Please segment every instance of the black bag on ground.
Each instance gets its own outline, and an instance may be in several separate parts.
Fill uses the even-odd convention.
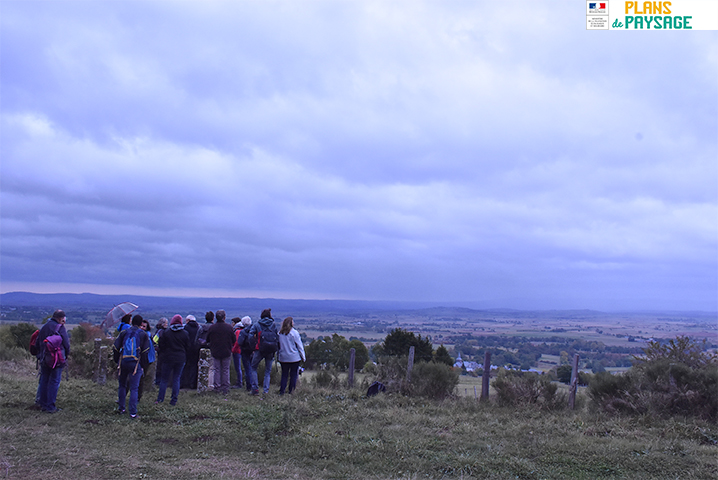
[[[385,392],[386,388],[384,384],[380,382],[376,381],[369,386],[367,393],[367,397],[374,396],[378,394],[380,392]]]

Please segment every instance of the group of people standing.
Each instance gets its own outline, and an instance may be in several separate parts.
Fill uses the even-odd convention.
[[[139,315],[124,319],[118,328],[120,332],[114,343],[113,355],[119,369],[118,404],[118,413],[125,413],[127,391],[131,392],[128,407],[131,418],[137,417],[137,403],[141,395],[142,377],[156,356],[157,374],[155,380],[159,387],[156,403],[164,402],[167,387],[171,384],[172,391],[170,405],[176,405],[180,388],[197,389],[199,353],[201,348],[209,348],[212,358],[210,383],[214,384],[214,390],[226,395],[230,388],[230,365],[233,364],[237,374],[237,384],[231,388],[241,388],[246,384],[247,391],[254,395],[259,395],[257,369],[261,361],[265,361],[263,392],[268,394],[272,364],[276,355],[282,367],[282,373],[279,394],[292,393],[296,386],[300,362],[305,361],[306,357],[300,335],[293,327],[293,317],[286,317],[278,331],[270,309],[265,309],[255,324],[248,316],[232,319],[233,325],[226,323],[226,311],[208,312],[205,316],[206,323],[200,326],[193,315],[189,315],[183,320],[182,315],[174,315],[169,323],[165,318],[159,320],[153,337],[149,329],[149,323]]]

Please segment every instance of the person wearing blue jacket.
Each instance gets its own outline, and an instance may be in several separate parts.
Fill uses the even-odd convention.
[[[56,406],[56,401],[61,381],[62,371],[66,364],[65,362],[70,353],[70,343],[66,328],[65,329],[66,316],[63,310],[56,310],[53,314],[52,318],[40,329],[37,340],[39,351],[37,357],[40,363],[41,374],[38,391],[40,407],[43,412],[52,413],[62,410]],[[49,337],[56,334],[61,336],[62,342],[62,353],[65,360],[52,366],[45,361],[46,351],[45,340]]]
[[[113,357],[119,368],[118,389],[118,413],[124,414],[128,388],[130,392],[130,398],[128,407],[131,418],[137,418],[137,406],[139,394],[139,385],[144,372],[149,367],[149,352],[151,340],[145,331],[140,328],[144,320],[141,315],[135,315],[132,319],[132,327],[123,330],[114,342]],[[126,342],[126,340],[134,340],[134,342]]]
[[[130,323],[133,316],[129,313],[123,316],[117,328],[117,332],[120,333],[125,330],[130,328],[131,327]]]

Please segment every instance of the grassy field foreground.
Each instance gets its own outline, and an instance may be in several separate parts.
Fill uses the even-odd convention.
[[[62,381],[57,404],[65,410],[53,415],[31,410],[37,385],[34,366],[29,362],[0,362],[0,478],[84,479],[288,478],[307,479],[377,478],[588,479],[613,478],[642,479],[718,479],[717,426],[695,420],[636,417],[607,417],[585,408],[577,412],[545,412],[529,409],[506,409],[466,398],[437,402],[385,394],[367,399],[360,390],[323,390],[304,385],[292,396],[253,397],[235,389],[227,396],[182,391],[178,406],[153,405],[155,392],[149,392],[140,404],[138,420],[115,414],[116,385],[98,386],[85,379]]]

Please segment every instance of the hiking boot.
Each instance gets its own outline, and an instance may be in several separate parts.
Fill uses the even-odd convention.
[[[124,409],[119,409],[115,411],[117,412],[115,413],[122,415],[120,414],[125,414],[126,412],[126,410]]]
[[[130,418],[137,418],[138,415],[136,414],[130,414]]]
[[[257,390],[252,390],[250,395],[257,396],[259,395],[259,391]]]

